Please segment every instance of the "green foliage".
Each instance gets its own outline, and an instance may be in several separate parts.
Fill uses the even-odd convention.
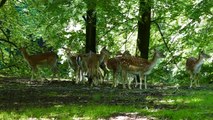
[[[185,119],[212,119],[213,104],[212,103],[213,99],[212,86],[209,86],[203,89],[194,89],[182,88],[176,89],[172,88],[158,89],[149,89],[148,91],[142,90],[138,91],[138,90],[127,91],[122,89],[118,89],[111,91],[113,89],[108,89],[106,92],[106,88],[100,88],[100,90],[94,89],[86,90],[90,88],[85,89],[85,85],[82,90],[82,88],[78,86],[64,83],[64,85],[60,83],[46,86],[27,86],[22,83],[17,83],[13,82],[9,83],[5,83],[6,86],[1,82],[2,87],[0,87],[1,93],[3,93],[5,96],[0,97],[3,103],[8,102],[10,103],[8,105],[2,104],[1,105],[0,114],[0,119],[8,119],[12,120],[21,119],[25,120],[28,119],[58,119],[62,120],[71,119],[109,119],[110,117],[123,116],[128,113],[137,113],[137,115],[148,118],[150,117],[158,119],[170,119],[174,120]],[[6,101],[4,97],[14,98],[10,101]],[[15,88],[10,88],[11,86],[15,87],[17,93],[13,93]],[[78,100],[81,100],[78,98],[83,98],[80,103]],[[91,97],[89,93],[94,93]],[[119,100],[114,103],[113,100]],[[64,103],[59,100],[63,99]],[[24,94],[29,92],[31,94]],[[13,104],[13,100],[16,101]],[[14,96],[10,96],[12,95],[17,94]],[[7,107],[4,106],[11,106]]]
[[[10,34],[5,35],[1,30],[0,34],[0,38],[13,42],[19,47],[24,46],[28,46],[29,51],[33,53],[40,52],[44,48],[40,48],[36,42],[36,39],[42,37],[48,47],[53,47],[55,51],[64,46],[68,46],[75,52],[84,52],[85,40],[85,22],[82,16],[85,16],[89,4],[95,5],[95,8],[97,12],[97,42],[99,50],[102,46],[106,46],[114,53],[120,50],[123,51],[127,49],[133,54],[135,54],[137,34],[137,25],[139,13],[139,0],[135,1],[129,0],[98,0],[94,1],[86,0],[26,0],[24,1],[7,1],[4,6],[0,10],[0,26],[3,31],[9,30]],[[197,55],[199,50],[203,49],[212,56],[213,43],[211,42],[213,37],[212,7],[213,3],[209,0],[198,1],[188,0],[189,1],[181,0],[176,1],[172,0],[154,0],[149,2],[152,9],[152,20],[150,46],[150,53],[152,53],[152,49],[156,47],[164,51],[167,56],[163,66],[170,72],[172,77],[184,73],[185,58],[193,55]],[[20,55],[11,55],[4,49],[9,49],[16,52],[16,48],[7,43],[0,41],[1,51],[1,60],[0,64],[2,72],[6,70],[1,67],[6,67],[12,64],[18,64],[15,59],[18,58],[20,62],[23,58],[16,56]],[[13,74],[17,69],[12,67],[13,70],[7,74]],[[34,39],[30,39],[29,35],[33,35]],[[156,22],[160,27],[158,28],[154,22]],[[213,74],[209,72],[207,76]],[[19,66],[21,69],[26,67]],[[166,43],[168,47],[164,47]],[[17,70],[21,72],[25,70]],[[159,33],[162,32],[163,36]]]

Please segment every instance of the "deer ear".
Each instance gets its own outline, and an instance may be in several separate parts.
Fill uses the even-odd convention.
[[[154,48],[154,52],[159,51],[155,48]]]
[[[204,53],[204,50],[202,49],[200,49],[200,54]]]

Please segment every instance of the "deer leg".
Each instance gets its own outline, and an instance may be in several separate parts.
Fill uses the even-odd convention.
[[[77,81],[75,82],[80,81],[79,74],[80,74],[79,71],[79,67],[77,65],[76,69],[74,69],[75,77],[75,81]]]
[[[31,80],[32,82],[34,80],[34,76],[37,76],[34,74],[36,74],[38,70],[37,69],[36,67],[32,67],[32,71]]]
[[[117,80],[115,78],[116,74],[113,70],[113,79],[112,86],[115,87],[117,86]]]
[[[51,79],[52,81],[54,77],[55,79],[57,72],[58,74],[57,69],[56,67],[52,67],[52,71],[53,75],[52,75]],[[58,75],[59,81],[60,79]]]
[[[98,79],[100,79],[101,84],[105,83],[104,82],[104,76],[101,69],[99,68],[97,69]]]
[[[43,80],[45,80],[47,78],[44,77],[45,73],[46,72],[41,71],[43,70],[41,69],[38,71],[37,71],[39,79],[43,82]],[[45,79],[43,79],[43,78],[44,78]]]
[[[147,89],[147,84],[146,79],[146,75],[144,75],[144,77],[145,89]]]
[[[135,83],[135,87],[139,86],[138,85],[137,75],[134,76]]]
[[[56,70],[55,75],[56,73],[59,81],[60,79],[60,72],[58,68],[59,67],[56,67]]]
[[[32,70],[31,77],[30,81],[33,81],[34,77],[34,70]]]
[[[131,84],[132,80],[130,79],[128,79],[128,89],[131,89]]]
[[[78,76],[76,82],[77,83],[83,81],[81,82],[85,82],[83,80],[83,71],[79,66],[77,74],[78,74]]]
[[[143,75],[138,76],[140,77],[140,89],[142,89],[142,87]]]
[[[197,81],[198,87],[200,87],[200,82],[198,81],[200,81],[197,75],[197,79],[196,77]]]
[[[113,71],[113,77],[114,87],[117,87],[118,86],[120,81],[124,81],[122,80],[123,76],[123,75],[121,71]]]
[[[193,73],[190,73],[190,79],[191,83],[190,84],[190,88],[192,88],[194,80],[194,76]]]
[[[104,80],[105,78],[107,80],[109,77],[109,71],[107,69],[104,74],[105,74],[104,76]]]
[[[122,79],[123,83],[123,87],[125,90],[126,86],[125,83],[126,85],[127,73],[126,71],[122,71],[122,75],[123,81]]]
[[[94,73],[93,71],[92,74],[93,83],[96,87],[98,85],[99,71],[98,69],[95,69]]]
[[[200,87],[198,76],[198,74],[195,74],[195,78],[193,79],[195,79],[195,83],[196,87]]]

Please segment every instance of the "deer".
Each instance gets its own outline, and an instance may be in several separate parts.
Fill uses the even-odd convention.
[[[203,52],[205,51],[200,51],[199,54],[198,58],[192,57],[187,58],[186,63],[186,69],[190,75],[190,80],[191,80],[190,84],[190,88],[193,87],[193,83],[194,83],[196,87],[200,86],[199,81],[199,79],[197,79],[197,75],[198,75],[201,69],[203,62],[204,64],[204,59],[210,58],[211,57]]]
[[[117,87],[118,83],[118,78],[121,74],[121,71],[119,66],[120,62],[120,59],[123,57],[127,57],[131,56],[130,52],[128,51],[126,51],[122,53],[119,51],[116,55],[115,57],[111,58],[106,61],[107,75],[108,77],[108,71],[111,71],[112,72],[113,80],[112,87]]]
[[[119,57],[114,57],[116,58],[110,58],[109,61],[108,59],[106,64],[107,68],[107,77],[108,75],[108,71],[112,71],[113,80],[111,81],[113,82],[112,85],[113,87],[117,87],[118,83],[118,78],[120,71],[119,66],[120,62],[119,61]]]
[[[24,58],[28,64],[32,71],[30,72],[32,73],[31,78],[31,82],[34,78],[34,73],[38,71],[38,67],[41,66],[49,66],[51,69],[53,73],[53,75],[51,79],[52,81],[54,77],[57,72],[57,61],[58,57],[56,53],[51,51],[49,52],[42,53],[33,55],[29,55],[25,47],[19,49],[21,52]],[[60,81],[59,75],[58,78]]]
[[[85,83],[85,79],[84,74],[87,74],[88,70],[88,68],[87,64],[90,62],[88,61],[91,54],[94,54],[91,52],[88,53],[78,54],[76,59],[78,67],[78,77],[79,81],[83,81],[83,83]]]
[[[61,47],[65,50],[66,58],[67,56],[67,61],[71,69],[73,69],[75,76],[76,81],[74,82],[79,83],[81,80],[82,82],[83,77],[83,73],[81,68],[82,68],[79,63],[80,61],[78,60],[82,60],[80,58],[84,56],[80,54],[79,55],[75,54],[72,54],[70,49],[69,48]]]
[[[100,54],[95,54],[97,53],[90,52],[87,58],[84,59],[85,63],[85,64],[89,78],[93,79],[93,83],[91,83],[97,85],[98,81],[98,79],[101,79],[101,84],[103,81],[103,76],[100,69],[100,65],[103,63],[105,63],[109,57],[110,53],[111,54],[106,48],[107,47],[103,47],[101,51],[100,50]]]
[[[122,76],[124,80],[123,81],[123,88],[127,88],[125,87],[125,83],[127,82],[127,74],[139,75],[140,79],[140,84],[139,88],[142,89],[142,81],[144,77],[145,89],[147,89],[146,77],[150,74],[151,74],[153,69],[156,65],[157,63],[160,59],[165,57],[165,55],[161,52],[155,49],[154,51],[154,55],[152,59],[152,60],[149,61],[145,59],[132,56],[132,57],[125,58],[125,57],[120,60],[120,65],[122,72]],[[129,81],[128,86],[129,89],[131,89],[131,81]]]

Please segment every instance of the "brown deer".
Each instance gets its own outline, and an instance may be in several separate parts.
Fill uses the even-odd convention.
[[[32,74],[31,79],[32,81],[35,73],[36,72],[38,71],[38,66],[49,66],[51,69],[53,73],[53,75],[51,79],[53,80],[53,77],[54,79],[56,72],[57,74],[57,59],[58,57],[56,53],[52,52],[47,52],[33,55],[29,55],[27,51],[26,52],[26,48],[20,48],[20,52],[21,51],[24,58],[26,60],[32,71]]]
[[[71,49],[69,48],[61,47],[65,50],[66,58],[67,56],[67,61],[70,67],[71,68],[73,69],[76,81],[74,82],[78,83],[82,81],[83,81],[83,70],[84,72],[83,68],[84,68],[82,64],[81,63],[84,56],[85,56],[87,55],[79,54],[73,54],[71,53]]]
[[[206,54],[205,54],[202,50],[199,54],[198,58],[192,57],[191,57],[186,60],[186,69],[190,75],[190,81],[191,79],[190,88],[194,85],[193,84],[194,82],[195,86],[200,86],[199,83],[199,79],[197,79],[197,76],[201,69],[202,64],[204,63],[204,59],[209,58],[210,58],[210,56]]]
[[[103,76],[101,72],[100,67],[101,63],[104,63],[109,58],[110,52],[105,48],[107,47],[103,47],[100,53],[101,54],[96,54],[92,52],[90,52],[88,57],[84,59],[86,68],[89,78],[93,79],[93,84],[96,84],[97,86],[98,80],[99,79],[101,79],[101,84],[103,81]]]
[[[119,64],[120,66],[120,59],[122,59],[122,57],[129,57],[132,55],[128,52],[130,51],[126,51],[122,53],[121,52],[117,53],[115,57],[108,59],[106,63],[106,68],[108,69],[107,72],[107,77],[108,75],[108,71],[111,71],[112,73],[113,78],[112,83],[113,81],[112,85],[113,87],[117,87],[117,86],[119,82],[119,78],[117,77],[121,76],[121,72],[120,68]]]
[[[135,57],[131,56],[133,57],[123,58],[119,61],[122,63],[120,64],[122,72],[122,76],[124,80],[123,82],[123,86],[125,89],[125,85],[127,81],[127,74],[129,73],[135,75],[139,75],[140,79],[140,89],[142,89],[142,81],[144,77],[145,89],[147,89],[146,76],[150,74],[157,63],[157,62],[160,58],[164,58],[165,56],[159,51],[155,50],[154,53],[154,55],[151,61],[146,60],[146,59]],[[129,81],[128,86],[129,89],[131,89],[131,81]]]

